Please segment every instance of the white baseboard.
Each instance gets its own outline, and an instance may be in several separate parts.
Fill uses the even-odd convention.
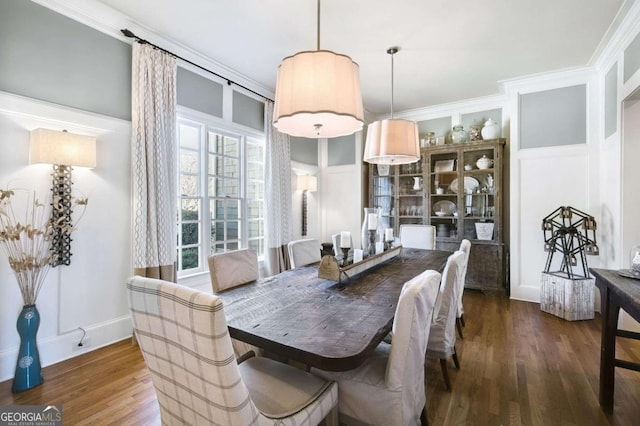
[[[72,351],[72,346],[79,338],[79,334],[76,332],[57,336],[37,342],[42,367],[45,367],[77,356],[117,342],[131,336],[132,332],[132,325],[130,316],[126,315],[118,318],[91,326],[86,329],[86,338],[90,338],[92,344],[85,349]],[[15,369],[19,348],[17,347],[0,352],[0,382],[12,379],[15,373]]]

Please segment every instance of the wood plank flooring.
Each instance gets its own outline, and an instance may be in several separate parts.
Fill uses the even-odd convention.
[[[445,391],[438,360],[427,360],[427,408],[430,425],[634,425],[640,421],[640,373],[617,368],[614,414],[605,416],[598,404],[600,317],[590,321],[568,322],[540,311],[537,304],[509,300],[504,297],[467,291],[465,295],[465,338],[456,344],[462,368],[458,372],[449,361],[449,371],[453,388],[451,392]],[[21,404],[62,404],[64,425],[160,425],[159,412],[152,384],[139,350],[127,340],[44,369],[45,382],[39,387],[17,394],[10,393],[11,381],[0,383],[0,405]],[[618,338],[617,357],[640,362],[640,342]]]

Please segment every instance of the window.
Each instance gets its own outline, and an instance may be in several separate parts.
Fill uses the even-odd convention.
[[[228,129],[224,126],[180,117],[178,121],[179,170],[178,260],[178,275],[182,276],[205,271],[207,255],[249,247],[257,251],[260,259],[264,254],[264,139],[256,135]]]

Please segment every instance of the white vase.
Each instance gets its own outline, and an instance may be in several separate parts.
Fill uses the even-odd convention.
[[[500,137],[500,127],[498,123],[491,119],[488,119],[485,123],[481,131],[482,139],[487,140],[496,139]]]

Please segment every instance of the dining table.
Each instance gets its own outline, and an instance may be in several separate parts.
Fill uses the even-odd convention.
[[[339,282],[318,277],[318,263],[285,271],[217,294],[222,299],[229,332],[232,338],[251,344],[284,359],[297,361],[308,366],[330,371],[345,371],[355,368],[364,361],[391,330],[397,304],[403,284],[426,270],[442,271],[451,252],[446,251],[403,248],[399,255],[356,275],[348,277]]]

